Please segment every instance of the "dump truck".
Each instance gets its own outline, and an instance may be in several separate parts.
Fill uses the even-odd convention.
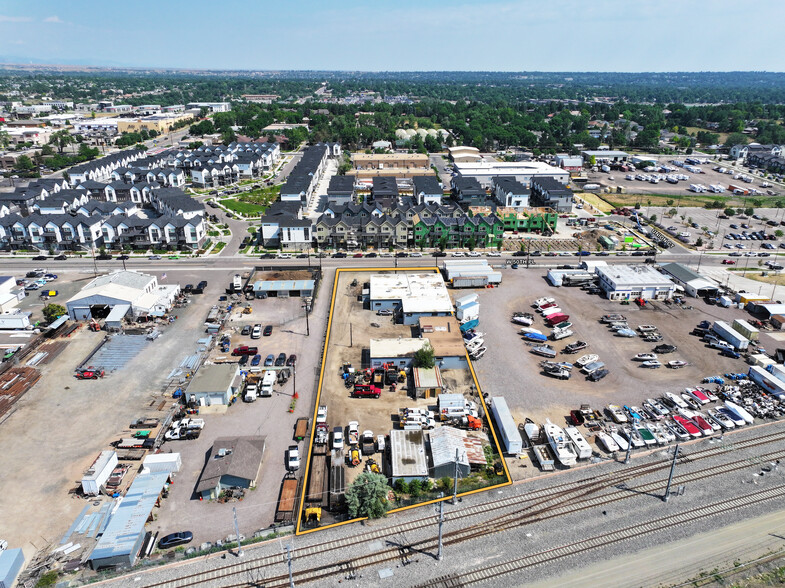
[[[373,433],[371,430],[366,430],[362,432],[360,448],[361,446],[362,455],[367,456],[375,454],[375,441]]]
[[[304,439],[308,432],[308,420],[305,416],[297,419],[295,426],[294,439],[300,441]]]

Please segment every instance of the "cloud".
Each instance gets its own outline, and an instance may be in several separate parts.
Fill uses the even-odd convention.
[[[17,23],[26,22],[31,22],[33,19],[30,17],[10,16],[4,15],[0,15],[0,23],[5,22]]]
[[[59,18],[59,17],[55,15],[56,16],[51,16],[44,19],[43,22],[50,23],[64,23],[64,21]]]

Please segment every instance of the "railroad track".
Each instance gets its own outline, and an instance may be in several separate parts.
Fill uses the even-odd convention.
[[[515,511],[446,534],[445,544],[454,544],[558,516],[562,516],[631,497],[639,493],[662,489],[662,482],[652,482],[632,489],[614,490],[609,494],[595,495],[600,492],[612,489],[631,480],[664,470],[671,464],[668,458],[655,463],[629,467],[624,469],[605,473],[583,482],[562,483],[521,496],[513,496],[466,508],[449,515],[448,521],[464,520],[508,507],[516,507]],[[436,546],[434,538],[412,544],[406,541],[373,555],[339,561],[335,564],[294,572],[297,582],[309,582],[340,575],[351,577],[354,571],[365,567],[398,560],[405,564],[414,553],[432,550]],[[177,587],[209,582],[220,582],[222,586],[244,586],[258,582],[257,578],[268,568],[279,566],[283,563],[281,554],[250,559],[214,570],[184,576],[171,581],[145,585],[149,587]],[[298,563],[312,556],[322,556],[327,552],[365,545],[374,540],[404,535],[408,531],[418,530],[433,523],[433,516],[427,516],[406,523],[364,533],[334,541],[327,541],[297,549],[296,555]],[[774,433],[757,438],[708,448],[689,455],[687,461],[691,463],[726,452],[762,446],[785,439],[785,433]],[[751,460],[744,459],[676,477],[675,484],[691,482],[750,467]],[[288,575],[265,579],[264,586],[288,585]],[[785,451],[775,451],[758,457],[758,461],[785,458]],[[231,585],[243,577],[248,578]]]
[[[678,526],[725,514],[785,496],[785,486],[781,485],[761,492],[756,492],[733,499],[720,501],[692,510],[664,517],[608,533],[595,536],[576,542],[549,549],[505,562],[479,568],[463,574],[453,574],[442,576],[417,586],[431,588],[435,587],[450,588],[487,582],[547,563],[575,556],[596,549],[617,543],[624,542],[653,533],[670,530]]]

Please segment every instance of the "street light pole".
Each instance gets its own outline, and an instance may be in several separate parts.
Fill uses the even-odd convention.
[[[306,324],[307,332],[307,336],[310,336],[309,321],[309,315],[310,305],[307,301],[306,303],[302,305],[305,310]]]

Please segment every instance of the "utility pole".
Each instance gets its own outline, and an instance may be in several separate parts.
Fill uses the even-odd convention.
[[[438,542],[438,547],[437,560],[442,562],[443,556],[443,533],[444,511],[444,501],[440,499],[439,506],[439,519]],[[443,492],[440,492],[439,499],[443,498],[444,494]]]
[[[456,448],[455,465],[454,472],[454,476],[453,495],[451,504],[455,505],[457,502],[457,497],[458,477],[459,473],[458,470],[459,462],[458,464],[459,454],[459,450],[460,449]]]
[[[286,546],[287,552],[287,561],[289,578],[289,582],[290,588],[294,588],[294,584],[292,572],[292,563],[291,548],[291,544]]]
[[[353,326],[351,322],[350,323],[350,348],[353,347],[353,332],[352,328]]]
[[[310,335],[309,322],[309,316],[310,304],[307,302],[302,305],[302,306],[305,310],[306,321],[307,335],[308,336]]]
[[[234,519],[235,533],[237,538],[238,548],[237,556],[241,558],[244,554],[241,544],[240,537],[239,529],[235,507],[233,507],[233,515]]]
[[[666,488],[665,493],[662,498],[664,502],[668,502],[670,495],[670,490],[675,468],[677,458],[679,454],[679,444],[677,444],[674,449],[673,460],[671,466],[668,480]]]
[[[622,463],[626,464],[624,465],[629,464],[631,458],[632,440],[632,434],[630,434],[630,437],[628,441],[628,446],[624,462]],[[634,418],[633,421],[632,427],[634,427],[637,423],[637,422]],[[631,427],[630,431],[634,430]]]

